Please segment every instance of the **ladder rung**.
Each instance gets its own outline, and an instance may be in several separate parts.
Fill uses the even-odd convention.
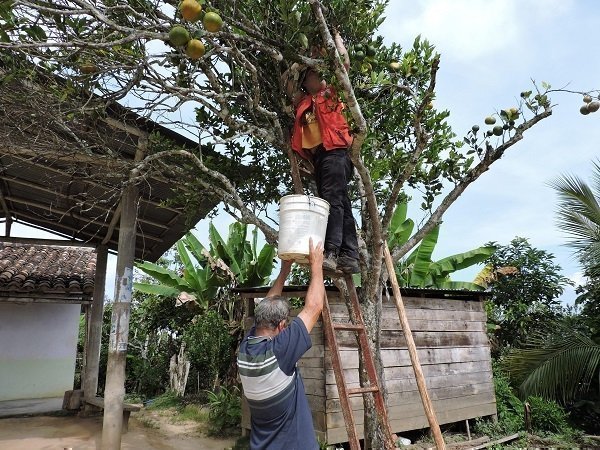
[[[360,325],[357,325],[349,323],[333,323],[333,328],[336,330],[346,330],[360,332],[360,331],[364,331],[364,327]]]
[[[380,391],[378,390],[380,389],[376,386],[371,386],[367,387],[351,389],[348,389],[347,392],[348,395],[357,395],[365,393],[376,392]]]

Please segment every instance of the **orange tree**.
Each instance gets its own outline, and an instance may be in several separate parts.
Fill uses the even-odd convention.
[[[187,0],[185,13],[174,0],[17,0],[0,3],[0,71],[3,83],[42,84],[53,100],[52,109],[27,95],[14,99],[12,106],[22,106],[22,122],[10,130],[4,147],[13,148],[48,138],[37,124],[57,110],[51,122],[76,138],[74,152],[113,157],[103,145],[93,145],[79,134],[83,117],[102,117],[110,103],[121,102],[134,111],[173,129],[182,129],[198,138],[198,148],[183,150],[151,138],[144,158],[136,162],[134,183],[153,172],[172,179],[182,196],[193,202],[200,190],[223,201],[228,212],[240,221],[257,225],[271,244],[277,245],[277,230],[264,220],[266,208],[284,194],[312,189],[306,177],[302,178],[291,150],[289,135],[294,114],[281,77],[296,63],[318,68],[343,98],[354,139],[349,151],[357,173],[353,183],[358,200],[355,204],[360,220],[360,259],[363,283],[360,296],[373,350],[378,355],[382,287],[388,278],[382,264],[383,246],[396,204],[408,187],[423,193],[422,206],[427,215],[421,227],[392,251],[397,262],[439,223],[452,203],[532,127],[552,114],[549,85],[522,92],[520,103],[468,131],[463,138],[457,138],[446,121],[449,111],[439,111],[433,106],[440,56],[427,41],[417,38],[412,47],[404,49],[397,44],[385,45],[376,31],[384,19],[386,0],[332,0],[324,4],[316,0],[293,0],[203,1],[201,11]],[[367,412],[366,435],[373,449],[392,446],[381,434],[376,419]],[[212,149],[249,168],[241,178],[213,160]],[[342,66],[333,38],[337,30],[347,45],[352,63],[349,71]],[[86,100],[73,108],[73,97]]]

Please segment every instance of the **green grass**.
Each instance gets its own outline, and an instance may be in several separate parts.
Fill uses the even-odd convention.
[[[187,421],[192,421],[200,423],[207,423],[209,414],[207,410],[203,409],[201,405],[193,404],[188,404],[178,411],[174,417],[174,421],[178,422]]]
[[[158,410],[181,406],[182,400],[178,397],[172,392],[167,391],[163,394],[155,398],[152,403],[148,407],[148,409]]]

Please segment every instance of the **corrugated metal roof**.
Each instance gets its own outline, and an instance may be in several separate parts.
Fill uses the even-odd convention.
[[[438,298],[464,300],[480,300],[485,297],[488,297],[492,294],[488,291],[451,290],[447,289],[415,288],[410,287],[401,287],[400,289],[402,296],[415,297]],[[243,294],[266,294],[270,288],[269,286],[261,286],[257,287],[237,288],[233,291]],[[283,292],[298,292],[307,291],[309,285],[301,285],[299,286],[285,286]],[[325,290],[332,292],[338,292],[336,286],[327,286]],[[389,292],[390,296],[394,295],[390,287]],[[361,289],[357,287],[357,292]]]
[[[66,113],[81,107],[89,98],[70,98],[59,105],[65,109],[65,117],[61,117],[62,110],[52,112],[53,116],[34,109],[28,114],[28,108],[35,108],[36,98],[41,102],[50,95],[51,89],[36,89],[30,82],[12,79],[0,84],[0,216],[42,228],[77,241],[98,244],[106,239],[108,248],[116,251],[119,231],[117,216],[121,190],[129,175],[129,169],[135,157],[138,139],[136,133],[158,133],[180,147],[197,150],[198,144],[115,103],[106,106],[102,113],[80,117],[70,123]],[[172,187],[182,180],[161,171],[154,171],[139,186],[138,218],[135,257],[155,261],[201,219],[215,207],[219,201],[200,191],[192,210],[187,204],[175,203],[176,195]],[[202,152],[213,158],[222,166],[232,166],[231,161],[208,147]],[[27,87],[27,106],[20,105],[20,97],[11,94],[23,86],[30,83]],[[65,131],[59,119],[74,127]],[[242,177],[245,168],[238,167],[237,173]],[[55,77],[49,77],[50,82],[62,82]],[[20,114],[11,114],[16,109]]]

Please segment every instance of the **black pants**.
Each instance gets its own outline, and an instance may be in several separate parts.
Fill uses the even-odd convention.
[[[341,255],[345,255],[358,259],[358,248],[356,227],[348,194],[348,185],[353,175],[353,166],[346,149],[337,149],[327,151],[320,145],[314,155],[313,159],[318,195],[330,204],[330,210],[324,246],[326,251],[332,251]]]

